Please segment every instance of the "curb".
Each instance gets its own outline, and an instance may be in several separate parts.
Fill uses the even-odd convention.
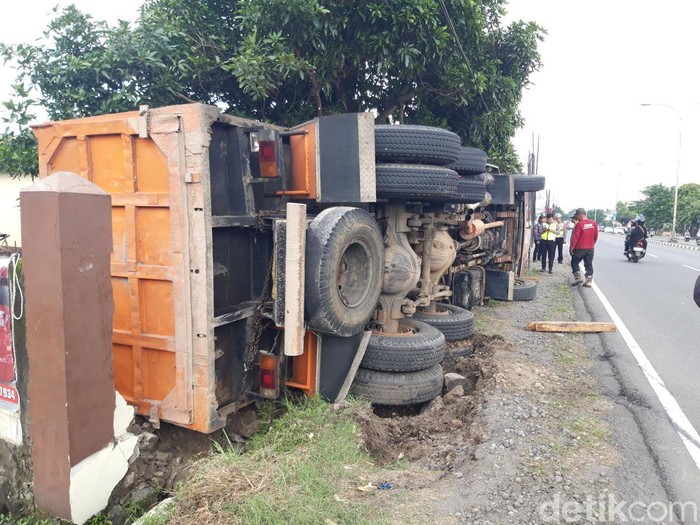
[[[647,242],[650,242],[656,244],[669,246],[684,249],[696,251],[700,251],[700,246],[687,244],[683,243],[684,244],[678,243],[672,243],[665,241],[661,241],[653,239],[647,239]]]

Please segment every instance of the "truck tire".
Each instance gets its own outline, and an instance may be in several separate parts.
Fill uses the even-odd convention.
[[[545,177],[537,175],[513,175],[514,186],[514,190],[520,192],[534,192],[542,190],[545,188]]]
[[[469,176],[467,177],[461,177],[457,183],[457,190],[458,196],[457,200],[459,203],[472,204],[480,202],[484,199],[487,190],[483,181],[475,177]]]
[[[439,303],[437,306],[437,313],[430,313],[422,311],[418,311],[414,314],[413,318],[428,324],[438,329],[444,334],[446,341],[454,341],[464,339],[473,335],[474,314],[470,311],[454,305]]]
[[[493,174],[489,173],[482,173],[474,176],[472,177],[476,178],[484,183],[484,185],[487,190],[490,189],[495,181]]]
[[[378,371],[399,372],[410,372],[429,368],[436,364],[441,362],[444,357],[446,349],[445,337],[439,330],[425,323],[410,319],[404,319],[399,323],[403,333],[395,334],[373,333],[360,366],[364,368]]]
[[[350,392],[354,396],[363,398],[374,404],[385,405],[408,405],[422,403],[431,399],[441,394],[444,381],[443,368],[437,364],[430,368],[414,372],[401,373],[383,372],[359,368]]]
[[[457,198],[457,185],[460,178],[454,171],[442,167],[434,166],[399,164],[376,164],[376,189],[378,197],[390,199],[443,200],[451,200]]]
[[[375,130],[375,158],[379,162],[414,163],[422,164],[443,165],[453,163],[459,158],[461,143],[459,136],[452,132],[440,128],[412,125],[376,125]]]
[[[532,300],[536,297],[537,285],[535,281],[516,279],[515,284],[513,291],[513,301],[527,301]]]
[[[384,258],[384,247],[381,233],[375,219],[364,209],[346,207],[334,207],[322,211],[311,223],[307,231],[305,304],[306,322],[309,327],[320,332],[346,337],[354,335],[363,330],[375,310],[382,285]]]
[[[487,155],[485,151],[471,147],[461,147],[459,157],[456,162],[448,165],[449,168],[454,170],[461,175],[476,175],[484,173],[486,171]]]

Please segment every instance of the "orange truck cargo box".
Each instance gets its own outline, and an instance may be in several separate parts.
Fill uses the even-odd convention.
[[[143,415],[202,432],[211,432],[225,425],[227,415],[261,396],[256,386],[257,359],[262,352],[281,356],[279,333],[284,324],[282,291],[277,289],[277,279],[284,280],[284,249],[274,239],[286,226],[284,203],[296,199],[318,207],[317,203],[374,202],[374,129],[370,114],[323,117],[289,130],[223,114],[215,107],[199,104],[187,104],[49,123],[33,128],[38,141],[40,178],[58,171],[73,171],[111,193],[113,241],[111,268],[114,302],[113,363],[117,390]],[[303,339],[310,352],[292,361],[280,359],[286,383],[311,393],[323,388],[318,377],[323,374],[337,384],[343,371],[330,357],[317,367],[316,346],[330,348],[336,343],[329,337]],[[355,164],[339,157],[354,139],[357,149]],[[328,139],[319,140],[319,130],[325,129]],[[351,168],[354,176],[342,172]]]

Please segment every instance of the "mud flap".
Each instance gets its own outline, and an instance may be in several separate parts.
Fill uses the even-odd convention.
[[[340,391],[361,342],[364,331],[350,337],[341,337],[319,333],[319,356],[320,361],[319,394],[325,399],[334,401]]]
[[[486,269],[486,280],[485,295],[493,299],[511,301],[513,300],[513,291],[515,284],[515,274],[511,271],[508,272],[494,269]]]

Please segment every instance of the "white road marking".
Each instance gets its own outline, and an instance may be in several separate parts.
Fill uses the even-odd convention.
[[[690,266],[686,265],[682,265],[682,266],[695,271],[700,272],[700,269]]]
[[[624,323],[597,285],[593,282],[593,289],[610,316],[655,393],[698,469],[700,469],[700,436],[693,426],[648,359]]]
[[[656,258],[660,258],[659,256],[652,254],[646,254],[649,255],[651,257]]]

